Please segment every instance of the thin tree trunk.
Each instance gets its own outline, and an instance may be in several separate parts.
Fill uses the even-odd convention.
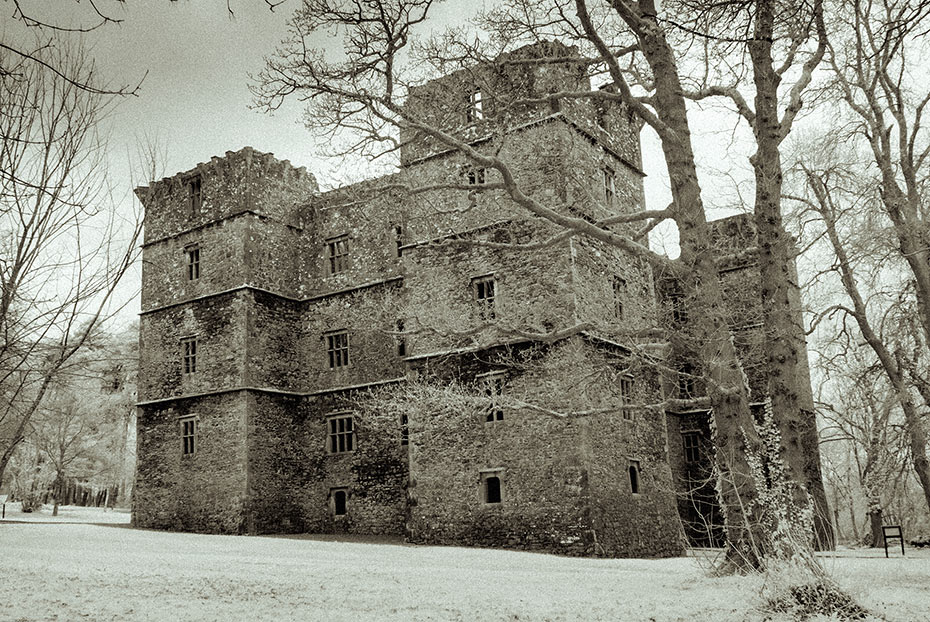
[[[849,500],[849,512],[852,528],[854,541],[857,545],[861,542],[861,538],[859,532],[857,524],[857,516],[855,511],[854,502],[851,494]]]
[[[871,532],[871,547],[882,547],[883,545],[882,525],[883,523],[881,507],[877,505],[877,500],[873,503],[869,503],[871,508],[868,513]]]

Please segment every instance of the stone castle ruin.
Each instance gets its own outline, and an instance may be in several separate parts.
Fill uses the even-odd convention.
[[[718,513],[710,479],[707,412],[638,407],[701,393],[699,375],[667,345],[639,347],[686,314],[670,287],[639,257],[580,235],[526,250],[507,246],[547,239],[560,230],[505,198],[495,171],[475,167],[463,156],[421,136],[405,135],[397,173],[321,194],[311,173],[248,147],[136,190],[145,207],[138,420],[138,458],[132,519],[138,527],[225,533],[305,532],[402,535],[410,542],[526,548],[578,555],[655,556],[680,554],[686,536],[696,543],[714,543]],[[644,206],[638,120],[621,106],[591,103],[510,105],[516,99],[590,87],[581,62],[511,63],[507,60],[567,53],[554,43],[518,49],[489,68],[460,71],[412,90],[407,105],[436,126],[453,127],[478,150],[493,150],[510,163],[524,192],[561,213],[594,222]],[[386,417],[358,402],[370,390],[401,392],[421,381],[468,386],[493,404],[440,415],[417,407]],[[760,402],[752,345],[761,337],[756,268],[746,253],[740,262],[720,269],[733,305],[733,334]],[[714,227],[721,244],[751,247],[751,220],[733,216]],[[680,374],[661,373],[649,357],[680,363]]]

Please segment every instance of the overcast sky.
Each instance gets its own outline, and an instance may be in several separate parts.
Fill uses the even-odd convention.
[[[250,110],[249,76],[262,70],[264,57],[270,55],[286,33],[286,20],[299,0],[290,0],[271,12],[263,0],[230,0],[235,16],[228,14],[225,0],[126,0],[125,5],[113,1],[101,4],[123,22],[95,30],[85,37],[101,73],[113,87],[143,82],[137,96],[123,99],[108,120],[110,134],[111,182],[126,202],[134,200],[129,193],[134,184],[147,183],[127,163],[143,141],[156,141],[165,149],[163,176],[186,170],[217,155],[249,146],[308,168],[324,188],[333,186],[342,175],[340,164],[319,158],[319,147],[300,122],[300,106],[294,101],[272,115]],[[667,178],[662,157],[654,137],[647,130],[642,138],[648,207],[661,208],[668,204]],[[703,147],[711,153],[730,149],[731,136],[725,122],[707,116],[696,119],[696,132],[712,138]],[[88,3],[57,2],[34,2],[35,10],[55,11],[54,18],[84,25],[91,23]],[[482,5],[466,0],[452,0],[439,5],[434,26],[438,29],[464,19]],[[126,289],[138,289],[138,273]],[[720,162],[723,157],[710,157],[710,162]],[[137,300],[128,306],[138,311]]]

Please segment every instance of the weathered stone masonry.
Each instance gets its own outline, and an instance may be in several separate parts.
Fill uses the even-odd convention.
[[[676,418],[671,449],[664,411],[624,405],[660,403],[669,382],[619,341],[655,328],[661,316],[650,266],[629,254],[590,240],[571,239],[529,252],[458,243],[451,238],[517,243],[550,236],[556,228],[518,208],[498,191],[405,193],[405,188],[438,182],[460,184],[479,179],[469,161],[426,140],[411,140],[401,151],[401,169],[393,175],[321,194],[307,171],[247,148],[136,190],[146,209],[141,326],[137,477],[133,519],[136,526],[225,533],[336,532],[402,535],[414,542],[514,547],[587,555],[675,555],[682,549],[676,502],[680,426]],[[460,134],[512,163],[524,190],[542,203],[589,220],[639,208],[643,203],[637,121],[621,107],[583,105],[506,107],[506,97],[488,98],[484,116],[462,127]],[[492,69],[452,74],[412,91],[408,105],[442,124],[456,114],[469,88],[506,89],[516,98],[588,86],[580,63],[502,64]],[[490,374],[513,402],[489,422],[485,410],[434,417],[412,409],[405,420],[360,408],[357,398],[373,387],[399,391],[414,379],[460,383],[481,392]],[[571,50],[544,44],[513,53],[564,56]],[[568,330],[573,335],[549,344],[526,336]],[[502,139],[489,132],[499,124],[512,128]]]

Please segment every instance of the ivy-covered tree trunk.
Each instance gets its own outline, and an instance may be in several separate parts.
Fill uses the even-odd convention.
[[[798,484],[793,495],[794,511],[800,511],[813,502],[814,540],[818,548],[833,549],[835,542],[829,518],[830,512],[822,479],[818,437],[807,366],[803,327],[800,323],[800,305],[795,295],[798,285],[794,264],[793,241],[783,227],[781,205],[783,179],[780,148],[785,132],[778,108],[778,89],[782,77],[775,71],[772,55],[775,3],[768,1],[756,2],[755,35],[748,45],[752,64],[755,89],[755,116],[753,126],[757,149],[751,159],[755,178],[754,216],[757,232],[764,332],[765,369],[768,383],[767,391],[781,438],[779,456],[789,480]]]
[[[727,538],[727,563],[738,568],[760,568],[767,553],[756,489],[747,456],[761,454],[761,445],[750,413],[747,386],[730,336],[726,309],[697,176],[685,101],[674,54],[655,18],[655,12],[646,9],[631,26],[639,37],[643,52],[653,72],[655,83],[655,105],[659,117],[669,130],[662,137],[662,146],[668,169],[676,221],[679,230],[680,260],[684,276],[681,281],[687,297],[693,304],[695,312],[690,314],[687,329],[697,346],[708,385],[708,396],[712,407],[718,493],[724,515]]]

